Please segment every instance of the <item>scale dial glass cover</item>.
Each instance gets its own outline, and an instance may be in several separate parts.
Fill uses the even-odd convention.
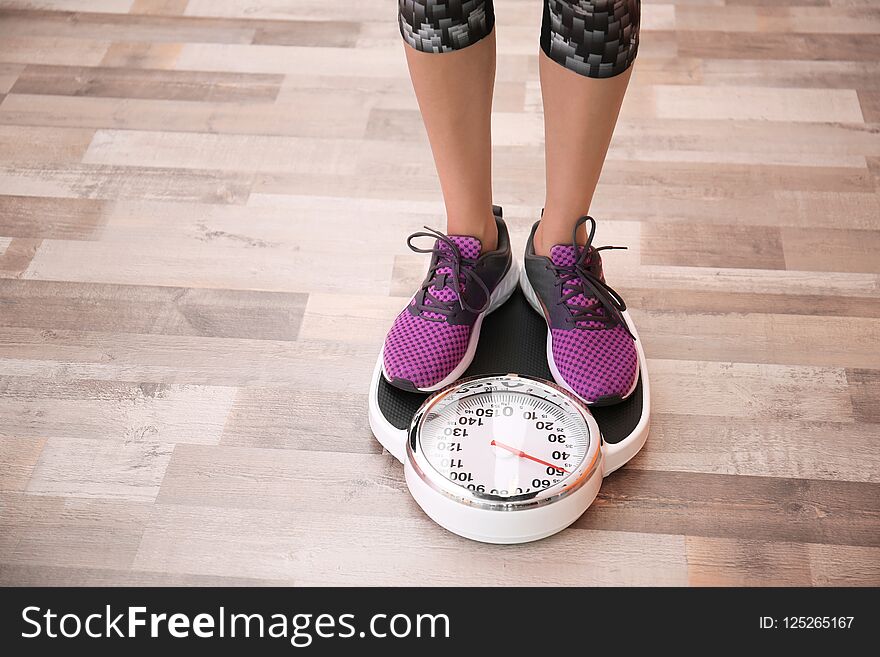
[[[416,417],[411,438],[424,467],[422,476],[447,493],[492,502],[513,502],[552,497],[578,485],[588,473],[598,456],[598,433],[590,428],[596,425],[586,409],[567,392],[552,384],[527,377],[508,375],[480,378],[459,383],[439,393],[427,403]]]

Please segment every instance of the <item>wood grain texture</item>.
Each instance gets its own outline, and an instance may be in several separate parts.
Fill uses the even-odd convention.
[[[0,326],[41,328],[50,322],[56,329],[76,330],[88,325],[89,330],[139,334],[180,335],[278,340],[295,340],[299,334],[306,301],[306,294],[190,288],[99,285],[40,281],[0,280],[0,298],[4,311],[0,319]]]
[[[41,382],[23,377],[2,377],[0,383],[3,397],[0,401],[4,422],[0,435],[4,440],[21,442],[49,439],[51,449],[44,453],[49,462],[41,462],[41,476],[54,480],[66,474],[63,467],[54,471],[52,464],[63,452],[67,439],[77,441],[82,453],[74,453],[71,458],[102,458],[96,453],[103,449],[103,459],[113,459],[117,450],[136,449],[149,444],[150,452],[134,461],[144,467],[148,459],[157,459],[163,466],[171,448],[178,443],[218,444],[225,429],[225,418],[230,412],[237,393],[234,387],[133,383],[110,381]],[[89,478],[108,474],[87,469]],[[120,461],[125,467],[131,459]]]
[[[347,393],[334,390],[297,389],[286,387],[250,387],[239,390],[224,426],[221,441],[224,445],[278,449],[333,451],[349,453],[382,453],[382,447],[373,439],[369,427],[362,421],[367,408],[367,395],[365,391]],[[328,423],[322,414],[329,404],[336,410],[333,421]]]
[[[619,471],[606,480],[590,513],[585,513],[573,526],[594,529],[608,529],[701,536],[734,538],[742,536],[757,540],[871,546],[880,547],[880,538],[874,530],[880,511],[880,502],[871,496],[876,484],[853,482],[804,480],[793,478],[757,477],[659,471],[641,471],[634,468]]]
[[[276,97],[283,78],[275,75],[212,73],[188,71],[149,70],[99,67],[43,66],[25,66],[9,90],[18,95],[37,94],[135,99],[150,99],[247,103],[272,102]]]
[[[646,578],[669,585],[685,584],[687,573],[682,536],[605,531],[572,530],[534,544],[509,548],[474,543],[440,530],[415,507],[412,516],[335,515],[330,523],[325,513],[250,509],[223,508],[208,514],[202,506],[157,505],[156,512],[144,534],[133,568],[211,576],[235,572],[241,577],[283,579],[295,585],[363,585],[365,576],[379,564],[393,564],[381,575],[383,581],[399,585],[407,583],[450,585],[449,569],[454,567],[462,579],[477,585],[500,585],[515,581],[532,581],[535,564],[545,564],[541,582],[547,585],[614,584],[634,584]],[[248,538],[230,543],[229,532]],[[197,554],[214,554],[212,559],[198,559]],[[585,542],[592,548],[589,557],[584,552]],[[432,559],[426,564],[425,552],[431,552]],[[404,497],[403,503],[416,504]],[[402,478],[399,468],[395,476]]]
[[[86,126],[97,128],[194,133],[198,132],[309,137],[318,134],[331,138],[359,138],[364,134],[368,113],[359,105],[359,95],[340,92],[318,96],[304,92],[297,96],[290,93],[285,103],[210,101],[169,100],[165,99],[15,94],[0,109],[0,124],[15,125],[38,125],[55,127]],[[175,94],[172,88],[165,95]]]
[[[22,64],[0,63],[0,93],[5,94],[9,91],[16,81],[20,73],[26,66]]]
[[[118,199],[146,199],[228,204],[245,204],[254,180],[251,174],[239,172],[222,172],[202,170],[185,170],[76,164],[61,166],[49,164],[15,165],[3,163],[0,167],[0,188],[12,195],[113,200]]]
[[[70,240],[95,238],[103,223],[108,204],[103,201],[88,199],[64,198],[45,198],[37,196],[18,196],[11,194],[0,196],[0,234],[10,237],[42,239],[47,238],[70,239]]]
[[[820,422],[784,419],[748,418],[720,418],[711,416],[679,415],[658,412],[652,417],[651,449],[642,451],[633,462],[633,467],[648,470],[713,473],[879,483],[880,476],[880,435],[875,424],[866,422],[852,423],[846,419]]]
[[[604,254],[607,281],[626,298],[647,350],[653,397],[652,435],[640,455],[606,480],[598,500],[570,529],[533,545],[489,546],[466,541],[437,527],[408,496],[401,466],[373,439],[366,419],[368,383],[384,333],[424,275],[425,259],[406,250],[403,238],[424,225],[444,228],[444,205],[402,50],[392,2],[306,0],[0,0],[0,585],[405,585],[410,584],[880,586],[880,14],[863,0],[674,0],[644,3],[639,58],[591,211],[599,220],[598,243],[630,247]],[[537,56],[541,3],[534,0],[497,2],[498,65],[493,122],[494,187],[518,254],[544,202],[543,121]]]
[[[23,491],[30,479],[35,465],[41,453],[46,441],[43,437],[27,438],[20,436],[12,436],[10,437],[0,438],[0,491]]]
[[[648,224],[641,233],[641,259],[644,264],[675,265],[702,267],[740,267],[752,269],[784,269],[786,265],[779,230],[768,227],[758,227],[743,225],[707,227],[703,225],[680,222]],[[714,252],[707,251],[707,244],[716,246]],[[700,245],[695,248],[690,245],[695,242]]]

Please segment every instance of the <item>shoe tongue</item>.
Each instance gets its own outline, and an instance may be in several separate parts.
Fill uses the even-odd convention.
[[[428,291],[438,299],[445,302],[456,300],[464,287],[464,277],[462,273],[457,290],[454,281],[452,267],[441,267],[436,270],[437,275],[446,275],[445,284],[438,289],[432,285]],[[448,238],[457,246],[462,258],[474,260],[480,256],[482,248],[480,240],[475,237],[452,235]],[[447,253],[451,252],[449,245],[444,240],[436,240],[435,248]],[[434,318],[442,318],[436,313],[426,312],[424,316]],[[426,305],[430,305],[430,299],[425,301]]]
[[[579,247],[576,249],[571,245],[567,245],[560,244],[552,247],[550,254],[551,259],[554,265],[561,267],[574,265],[581,253],[584,247]],[[592,297],[587,297],[582,293],[576,295],[568,300],[567,305],[570,307],[584,307],[597,303],[596,299]],[[594,328],[603,328],[602,324],[598,322],[586,321],[578,321],[577,325],[581,327]],[[563,289],[565,291],[569,290],[571,285],[577,282],[576,280],[568,283]],[[599,308],[596,312],[601,315],[605,315],[605,309]]]
[[[559,244],[552,247],[550,253],[551,260],[555,266],[570,266],[574,265],[582,249],[582,246],[576,250],[572,245],[567,245]]]
[[[479,258],[482,249],[482,245],[479,239],[471,236],[450,235],[449,239],[456,244],[462,257],[468,259],[475,259]],[[449,252],[450,248],[443,240],[437,240],[436,244],[436,248]]]

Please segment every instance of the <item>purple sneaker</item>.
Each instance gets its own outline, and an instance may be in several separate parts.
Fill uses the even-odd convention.
[[[512,256],[508,231],[501,217],[501,207],[493,206],[498,230],[498,245],[496,250],[483,254],[481,242],[476,238],[468,236],[448,236],[426,227],[427,232],[418,232],[409,236],[407,242],[412,251],[432,254],[430,267],[420,289],[396,318],[385,340],[383,351],[383,376],[390,384],[407,391],[429,392],[439,389],[460,378],[473,360],[483,318],[504,303],[516,288],[517,274]],[[421,237],[436,237],[433,249],[422,249],[413,245],[412,240]]]
[[[577,395],[589,405],[610,405],[624,400],[632,394],[638,381],[639,369],[637,349],[625,315],[626,306],[622,298],[605,283],[599,251],[618,247],[595,247],[591,245],[597,224],[593,218],[586,216],[577,221],[571,245],[552,246],[550,258],[537,255],[534,250],[534,238],[538,223],[534,225],[526,247],[521,284],[526,297],[534,308],[545,317],[548,325],[547,357],[549,366],[556,382]],[[574,238],[577,228],[589,221],[591,225],[586,247],[579,247]]]

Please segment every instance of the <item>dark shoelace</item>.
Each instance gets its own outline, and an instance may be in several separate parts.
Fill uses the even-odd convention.
[[[429,272],[427,282],[424,286],[421,300],[416,302],[421,318],[431,321],[443,321],[454,312],[456,304],[462,309],[478,314],[483,312],[489,307],[491,294],[486,284],[471,268],[476,264],[476,260],[463,257],[456,243],[446,235],[425,225],[426,232],[421,231],[410,234],[406,243],[413,252],[437,255],[437,261]],[[479,308],[472,307],[463,297],[461,279],[475,281],[484,293],[485,301]],[[448,250],[436,246],[430,249],[424,249],[414,245],[411,240],[426,237],[439,240],[448,247]],[[457,296],[457,300],[444,301],[431,293],[431,288],[438,291],[447,287],[453,288]],[[452,277],[445,273],[437,273],[442,268],[452,269]],[[441,315],[441,317],[424,316],[426,312]]]
[[[590,254],[592,242],[596,229],[596,222],[591,216],[583,216],[575,224],[572,236],[573,252],[579,255],[573,265],[563,266],[548,264],[547,268],[554,271],[558,278],[557,284],[562,287],[562,296],[557,303],[566,305],[571,313],[570,321],[576,328],[590,330],[602,330],[620,323],[631,337],[635,339],[621,313],[626,310],[626,304],[620,295],[602,280],[591,272],[585,264]],[[588,221],[591,223],[586,245],[582,248],[577,243],[577,229]],[[628,247],[602,246],[592,250],[598,252],[603,250],[624,249]],[[580,295],[591,301],[585,305],[571,302]],[[602,324],[602,326],[581,325],[582,321]]]

